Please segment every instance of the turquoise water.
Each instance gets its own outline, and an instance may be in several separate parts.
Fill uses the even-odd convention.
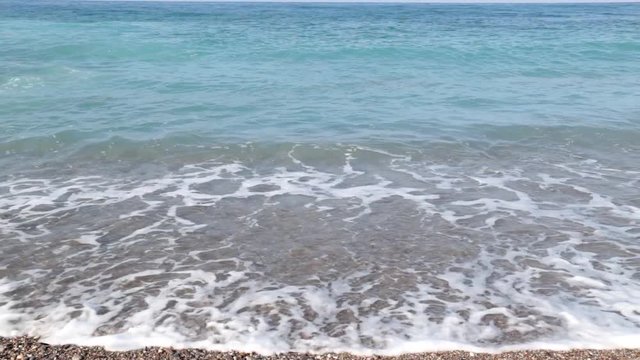
[[[54,342],[98,343],[121,349],[155,344],[263,351],[347,351],[388,353],[454,348],[637,346],[640,317],[640,211],[640,8],[639,4],[507,5],[365,4],[271,4],[45,1],[0,1],[0,315],[0,335],[31,333]]]
[[[504,137],[519,126],[546,130],[575,128],[612,131],[638,131],[639,43],[637,37],[640,10],[637,5],[366,5],[204,4],[56,2],[28,4],[3,2],[1,39],[2,145],[11,151],[10,142],[61,135],[64,148],[116,137],[140,140],[196,135],[217,141],[425,141],[445,136],[467,140]]]

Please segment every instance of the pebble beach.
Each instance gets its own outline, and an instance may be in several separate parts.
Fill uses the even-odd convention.
[[[142,349],[127,351],[109,351],[101,347],[92,347],[72,345],[52,345],[41,342],[36,338],[23,336],[25,337],[0,337],[0,359],[15,360],[58,359],[81,360],[85,359],[124,360],[134,359],[147,360],[176,360],[180,359],[201,360],[372,360],[455,360],[469,359],[488,360],[541,360],[545,359],[586,360],[640,360],[640,349],[593,350],[585,349],[566,351],[535,350],[498,353],[476,353],[461,351],[435,352],[412,354],[407,354],[396,356],[360,356],[347,353],[325,353],[321,354],[299,353],[284,353],[269,355],[262,355],[254,353],[209,351],[201,349],[179,349],[159,347],[147,347]]]

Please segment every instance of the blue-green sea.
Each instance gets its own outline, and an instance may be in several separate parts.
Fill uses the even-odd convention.
[[[448,349],[495,350],[522,348],[634,347],[640,343],[640,81],[640,4],[428,4],[127,2],[50,0],[0,0],[0,336],[36,335],[51,343],[98,344],[117,349],[165,345],[262,352],[301,351],[391,354]]]

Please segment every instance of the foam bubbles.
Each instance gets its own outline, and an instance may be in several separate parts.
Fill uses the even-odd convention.
[[[0,257],[0,328],[3,335],[32,334],[54,343],[69,342],[123,349],[154,345],[195,346],[221,350],[236,349],[266,353],[278,351],[343,351],[388,354],[411,351],[462,349],[474,351],[542,347],[547,348],[636,346],[640,314],[635,299],[640,298],[637,233],[640,209],[624,195],[634,192],[632,172],[595,161],[562,162],[540,161],[506,169],[500,162],[477,164],[435,161],[423,154],[349,145],[333,147],[298,145],[269,157],[266,164],[256,160],[261,154],[252,148],[224,149],[210,160],[141,175],[115,169],[80,177],[19,174],[0,180],[0,234],[3,239],[3,253]]]

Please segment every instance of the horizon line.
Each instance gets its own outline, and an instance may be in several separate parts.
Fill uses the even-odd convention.
[[[282,4],[447,4],[454,5],[458,4],[462,5],[475,4],[479,5],[488,4],[520,5],[535,4],[556,4],[560,5],[565,4],[639,4],[640,0],[526,0],[522,1],[514,0],[482,0],[478,1],[474,0],[407,0],[69,0],[73,1],[102,2],[142,2],[151,3],[155,2],[160,3],[218,3],[241,4],[269,3]]]

